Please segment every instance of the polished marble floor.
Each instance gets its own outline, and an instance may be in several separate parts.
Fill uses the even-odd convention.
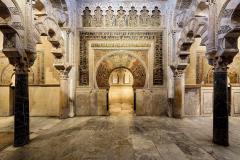
[[[211,143],[212,127],[212,118],[208,117],[189,118],[185,118],[181,120],[173,119],[165,117],[139,117],[129,114],[118,114],[117,116],[101,117],[77,117],[64,120],[60,120],[56,118],[31,118],[31,143],[21,148],[15,148],[11,146],[5,146],[12,143],[10,139],[13,134],[2,136],[5,133],[11,133],[13,130],[13,118],[0,118],[0,138],[9,137],[0,154],[0,160],[136,160],[224,160],[240,160],[240,118],[230,118],[230,146],[226,147],[216,146]]]

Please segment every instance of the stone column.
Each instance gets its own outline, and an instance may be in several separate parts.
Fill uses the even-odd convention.
[[[62,73],[60,73],[60,111],[59,109],[60,115],[59,113],[60,118],[65,119],[63,118],[68,118],[70,110],[69,103],[68,83],[68,74]]]
[[[133,91],[134,89],[134,112],[136,112],[136,97],[137,99],[136,94],[136,89],[134,87]]]
[[[16,66],[15,71],[15,94],[14,117],[14,146],[17,147],[24,146],[24,145],[29,143],[29,100],[28,81],[28,68],[23,66]]]
[[[172,116],[175,118],[182,118],[184,115],[184,103],[185,87],[185,78],[183,70],[175,70],[174,73],[174,104],[172,110]]]
[[[227,65],[215,65],[214,70],[214,97],[213,116],[213,141],[214,143],[220,145],[227,146],[229,145],[229,141],[228,130],[229,130],[228,123],[228,93],[227,74]]]
[[[68,76],[70,71],[72,67],[71,65],[65,64],[61,62],[62,63],[54,63],[54,67],[58,70],[60,77],[60,100],[59,117],[62,119],[68,118],[69,116],[70,111],[69,102],[69,85],[68,81],[69,77]]]

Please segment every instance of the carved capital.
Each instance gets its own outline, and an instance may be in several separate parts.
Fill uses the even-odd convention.
[[[68,73],[70,73],[65,71],[65,70],[60,70],[59,72],[60,78],[61,80],[66,79],[68,79],[69,78]]]
[[[178,65],[174,66],[173,64],[172,66],[170,66],[174,75],[173,75],[175,78],[179,78],[183,76],[185,71],[185,69],[186,67],[183,68]]]
[[[228,67],[229,62],[230,61],[225,58],[221,57],[217,57],[214,61],[214,71],[217,72],[226,72],[228,68],[227,65]]]
[[[23,61],[20,59],[15,59],[15,65],[14,63],[15,69],[15,73],[18,74],[27,74],[29,71],[28,64],[24,61]]]
[[[67,79],[68,77],[68,75],[72,67],[73,66],[65,63],[63,63],[59,61],[60,62],[56,62],[54,63],[54,67],[57,69],[60,76],[60,79]]]
[[[207,5],[212,6],[216,4],[216,0],[207,0],[207,2],[205,2]]]
[[[69,37],[69,34],[73,31],[69,28],[68,29],[67,27],[66,32]]]
[[[175,78],[179,78],[183,77],[184,73],[184,70],[175,70],[174,72],[173,70],[174,76]]]

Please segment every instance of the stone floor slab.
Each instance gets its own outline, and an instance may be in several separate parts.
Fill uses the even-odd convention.
[[[118,115],[120,116],[98,117],[77,117],[64,120],[60,120],[56,118],[31,117],[31,143],[21,148],[16,148],[9,146],[0,152],[0,160],[89,160],[239,160],[240,154],[240,118],[230,118],[230,147],[224,147],[213,145],[211,141],[212,131],[212,117],[203,117],[187,118],[180,120],[173,119],[165,117],[137,117],[133,115]],[[0,122],[0,132],[12,132],[13,118],[8,118]],[[2,139],[7,138],[7,136],[2,136]]]

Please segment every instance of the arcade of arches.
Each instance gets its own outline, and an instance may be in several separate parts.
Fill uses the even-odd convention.
[[[33,159],[130,159],[175,159],[224,159],[238,160],[240,155],[240,97],[240,56],[239,52],[240,42],[240,0],[99,0],[0,0],[0,159],[8,160]],[[41,151],[35,154],[36,148]]]

